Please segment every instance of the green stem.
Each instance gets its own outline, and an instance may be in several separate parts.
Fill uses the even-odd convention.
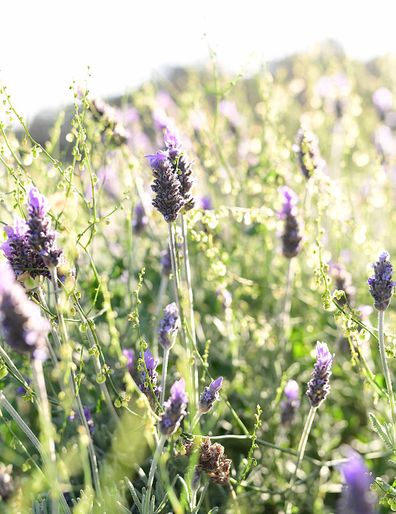
[[[187,226],[183,214],[181,214],[181,222],[183,242],[183,250],[185,274],[186,278],[189,304],[191,335],[193,347],[192,358],[193,359],[192,368],[195,406],[197,406],[199,401],[198,396],[199,391],[198,374],[197,363],[195,354],[197,345],[195,323],[194,310],[193,295],[191,273],[191,269],[189,260],[189,256],[187,236]]]
[[[296,480],[299,468],[304,457],[306,447],[308,439],[312,426],[314,419],[316,413],[317,407],[311,407],[306,420],[299,444],[298,449],[298,454],[297,461],[294,472],[290,481],[289,487],[286,494],[286,499],[293,490]],[[292,502],[288,501],[285,510],[286,514],[291,514],[293,505]]]
[[[391,377],[387,361],[386,354],[384,338],[384,311],[378,311],[378,338],[381,362],[386,384],[391,412],[391,417],[393,425],[393,436],[394,445],[396,442],[396,420],[395,403],[393,390],[392,385]]]
[[[155,474],[160,457],[161,456],[163,447],[166,441],[166,435],[161,435],[151,464],[148,481],[146,494],[144,499],[144,503],[143,514],[151,514],[151,495]]]
[[[160,402],[161,406],[163,406],[165,397],[165,393],[167,374],[169,355],[170,348],[165,348],[164,350],[163,361],[162,372],[161,389]]]
[[[88,451],[90,458],[93,481],[97,495],[101,496],[101,488],[98,468],[96,456],[92,440],[79,393],[75,385],[76,383],[76,379],[73,370],[71,370],[70,382],[70,386],[80,420],[85,430],[88,443]],[[65,322],[63,314],[61,310],[57,280],[57,275],[56,268],[51,268],[51,275],[55,298],[56,310],[61,333],[61,338],[63,339],[63,343],[66,344],[68,340],[68,336]]]

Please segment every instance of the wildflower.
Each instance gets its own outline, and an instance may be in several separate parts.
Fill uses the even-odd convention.
[[[148,224],[148,217],[146,213],[146,211],[142,203],[138,203],[135,208],[134,213],[134,217],[132,222],[133,230],[135,234],[140,234]]]
[[[193,182],[191,177],[192,173],[192,164],[186,157],[177,133],[175,130],[171,130],[167,128],[164,136],[164,140],[167,152],[173,168],[179,179],[181,186],[181,194],[184,200],[184,205],[183,207],[185,211],[191,210],[194,206],[194,199],[192,196],[190,191],[193,185]]]
[[[0,463],[0,497],[3,502],[7,501],[12,495],[14,491],[14,483],[12,473],[13,469],[13,465],[5,465],[4,463]]]
[[[134,368],[135,360],[135,354],[133,350],[134,349],[124,349],[123,348],[122,353],[126,360],[126,366],[129,372],[132,372]]]
[[[330,274],[334,280],[335,286],[336,289],[344,292],[344,296],[336,301],[342,306],[346,303],[351,306],[353,305],[354,301],[355,293],[355,289],[352,284],[352,278],[350,273],[348,273],[342,265],[338,263],[331,263],[329,267]]]
[[[299,232],[299,224],[296,216],[297,212],[296,205],[298,201],[297,195],[289,187],[284,187],[280,189],[283,196],[283,204],[282,209],[279,214],[279,217],[285,221],[284,230],[282,236],[282,253],[287,258],[291,258],[297,255],[300,249],[300,243],[302,239]]]
[[[297,134],[296,143],[293,148],[297,155],[301,171],[307,180],[322,166],[322,160],[320,154],[319,146],[317,137],[309,131],[300,128]]]
[[[199,452],[198,470],[204,472],[215,482],[221,485],[226,485],[229,480],[232,461],[226,457],[224,447],[218,443],[211,444],[210,438],[205,438],[198,448],[192,443],[188,443],[185,448],[187,455],[190,455],[197,451]]]
[[[174,343],[176,336],[180,326],[180,322],[179,313],[177,305],[173,301],[173,303],[167,305],[164,309],[164,315],[160,321],[158,329],[159,343],[165,350],[171,348]]]
[[[28,235],[30,247],[38,253],[42,258],[45,265],[49,268],[58,266],[62,252],[55,247],[55,232],[51,230],[49,217],[47,215],[49,207],[47,201],[43,195],[39,193],[36,187],[31,187],[28,194],[28,212],[29,216],[28,223]]]
[[[203,210],[212,210],[213,208],[213,203],[211,197],[207,195],[205,195],[200,197],[199,196],[198,202],[199,200],[199,207]]]
[[[158,361],[155,360],[152,354],[148,348],[144,353],[143,357],[144,361],[143,369],[141,370],[140,377],[140,383],[139,388],[151,401],[153,392],[155,397],[159,399],[161,387],[157,386],[157,381],[158,375],[156,369],[158,365]]]
[[[296,412],[300,405],[299,394],[299,388],[298,383],[294,380],[289,380],[286,385],[284,389],[285,400],[281,402],[281,423],[284,425],[289,425],[293,421]]]
[[[29,353],[35,358],[46,359],[46,337],[49,330],[49,326],[46,320],[41,317],[39,307],[28,299],[22,286],[14,280],[14,276],[8,265],[4,264],[0,267],[0,323],[5,340],[10,347],[19,352],[24,352]]]
[[[167,156],[164,153],[158,152],[156,154],[147,156],[155,179],[151,189],[156,193],[156,197],[153,201],[153,206],[163,215],[165,220],[169,223],[175,221],[184,204],[184,199],[181,192],[181,184]]]
[[[218,377],[216,380],[212,381],[210,385],[204,388],[204,390],[200,396],[199,403],[199,408],[202,413],[206,413],[210,411],[213,406],[214,402],[219,399],[219,392],[222,386],[223,381],[223,377]]]
[[[307,395],[312,407],[318,407],[327,396],[330,390],[329,379],[331,375],[331,369],[333,357],[330,353],[326,343],[317,342],[316,349],[316,361],[312,375],[308,385]]]
[[[374,494],[370,491],[370,487],[372,480],[365,465],[363,460],[359,454],[350,448],[348,450],[348,461],[340,466],[341,471],[344,477],[345,483],[341,498],[338,505],[337,514],[374,514],[377,512],[376,507],[377,502]]]
[[[374,275],[368,279],[369,290],[374,300],[374,306],[379,311],[385,311],[389,306],[393,292],[393,289],[396,283],[392,280],[393,268],[391,263],[389,260],[389,254],[386,252],[382,252],[377,262],[373,264],[374,271]]]
[[[164,403],[165,410],[160,419],[159,427],[162,434],[168,436],[174,434],[179,427],[181,422],[186,414],[186,409],[188,400],[185,390],[185,384],[184,379],[180,379],[173,384],[170,391],[171,394],[167,402]]]

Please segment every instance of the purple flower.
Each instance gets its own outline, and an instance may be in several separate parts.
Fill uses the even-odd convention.
[[[286,219],[288,216],[296,214],[296,206],[298,202],[298,198],[295,192],[291,188],[284,186],[279,189],[283,197],[283,203],[281,211],[279,213],[279,219]]]
[[[35,358],[44,360],[46,357],[46,337],[49,330],[49,323],[41,317],[40,310],[38,306],[28,299],[22,286],[15,281],[14,275],[7,264],[0,265],[0,324],[5,340],[10,347],[19,352],[31,354]]]
[[[280,409],[281,407],[281,423],[284,425],[289,425],[293,420],[295,416],[296,411],[300,405],[299,394],[300,396],[298,383],[294,380],[289,380],[286,385],[284,389],[285,400],[281,402]]]
[[[135,354],[133,350],[134,349],[123,349],[122,352],[123,355],[126,359],[126,366],[129,372],[132,372],[134,368],[135,360]]]
[[[223,377],[218,377],[216,380],[212,381],[210,385],[204,388],[204,390],[200,396],[199,403],[199,408],[202,413],[206,413],[210,411],[213,406],[214,402],[219,399],[219,392],[222,386],[223,381]]]
[[[187,395],[185,391],[185,383],[184,379],[180,379],[173,384],[170,391],[170,396],[168,400],[164,405],[165,409],[160,420],[159,427],[162,434],[168,436],[174,434],[179,427],[181,422],[186,414],[186,409],[188,401]]]
[[[308,383],[307,395],[312,407],[318,407],[327,396],[330,390],[329,380],[331,375],[331,369],[333,358],[326,343],[317,342],[316,349],[316,361],[311,379]]]
[[[373,103],[377,111],[382,119],[386,113],[392,109],[393,105],[393,96],[390,90],[384,87],[380,87],[373,93],[372,98]]]
[[[364,462],[361,456],[349,447],[347,451],[348,456],[348,460],[339,467],[344,477],[345,483],[341,498],[338,505],[337,514],[374,514],[377,512],[376,505],[377,503],[375,495],[371,492],[370,488],[372,481]]]
[[[167,249],[162,251],[160,255],[160,261],[162,268],[162,274],[166,276],[169,276],[172,270],[172,266],[169,245]]]
[[[300,252],[300,245],[302,238],[300,234],[298,221],[296,216],[297,212],[296,205],[298,201],[297,195],[290,188],[286,187],[279,188],[283,196],[283,204],[282,209],[279,213],[279,217],[284,220],[284,230],[282,236],[282,252],[285,257],[290,258],[294,257]]]
[[[389,306],[393,293],[393,289],[396,283],[392,280],[393,268],[389,260],[389,254],[385,251],[381,253],[377,262],[373,264],[374,271],[374,275],[368,279],[369,290],[374,300],[374,306],[379,311],[385,311]]]
[[[159,324],[158,331],[158,340],[160,345],[165,349],[169,349],[173,346],[178,331],[180,327],[180,322],[179,313],[177,305],[173,301],[173,303],[167,305],[164,309],[164,314]]]
[[[88,426],[89,431],[91,435],[94,433],[95,428],[93,419],[91,411],[89,407],[88,406],[84,406],[83,408],[84,416]],[[76,419],[76,412],[72,411],[68,418],[69,421],[74,422]],[[82,419],[81,421],[80,419],[81,423],[83,423]]]
[[[146,157],[148,160],[149,164],[152,169],[160,168],[167,161],[167,157],[163,152],[159,151],[154,154],[146,155]]]
[[[142,203],[138,203],[135,208],[134,213],[134,217],[132,222],[133,230],[135,234],[140,234],[148,224],[148,217],[146,213],[146,211]]]
[[[199,197],[198,202],[200,208],[204,210],[212,210],[213,208],[213,203],[211,197],[207,195]]]
[[[143,356],[144,362],[143,369],[141,370],[140,377],[140,383],[139,387],[142,392],[152,401],[153,400],[152,395],[154,392],[155,397],[159,399],[161,388],[157,385],[157,381],[158,375],[156,369],[158,365],[158,361],[155,360],[150,350],[146,349]]]

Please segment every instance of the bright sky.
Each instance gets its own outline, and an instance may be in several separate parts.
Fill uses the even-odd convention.
[[[396,15],[396,0],[386,0],[203,0],[2,0],[0,30],[1,37],[0,80],[6,84],[18,109],[29,116],[42,109],[68,103],[72,97],[68,88],[73,79],[81,81],[85,78],[87,65],[91,66],[90,90],[100,96],[122,93],[129,87],[162,71],[166,65],[191,64],[208,60],[208,45],[216,51],[219,62],[237,71],[251,68],[252,64],[279,57],[297,50],[302,50],[325,38],[337,39],[350,55],[365,59],[383,53],[396,53],[396,39],[393,34]]]

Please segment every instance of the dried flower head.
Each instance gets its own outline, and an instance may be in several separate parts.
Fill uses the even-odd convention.
[[[376,508],[377,502],[375,495],[370,489],[372,480],[361,456],[350,448],[347,451],[348,460],[339,467],[344,477],[345,483],[341,498],[338,505],[337,514],[376,514],[377,510]]]
[[[158,339],[159,343],[164,349],[168,349],[172,347],[175,341],[177,333],[180,327],[180,321],[178,308],[175,302],[172,302],[165,307],[163,316],[159,323],[158,332]]]
[[[373,264],[374,271],[374,275],[368,279],[369,290],[374,300],[374,306],[379,311],[383,311],[388,308],[393,294],[393,289],[396,283],[392,280],[393,268],[391,263],[389,260],[389,254],[386,252],[381,253],[377,262]]]
[[[211,382],[209,386],[204,388],[204,390],[200,396],[199,403],[199,409],[202,413],[206,413],[210,411],[213,406],[214,402],[219,399],[219,392],[222,386],[223,381],[223,377],[218,377],[217,379]]]
[[[163,435],[169,436],[175,433],[179,427],[186,413],[186,409],[188,401],[187,395],[185,389],[185,384],[184,379],[180,379],[173,384],[170,391],[170,396],[168,400],[164,405],[165,409],[161,417],[159,425],[160,431]]]
[[[205,472],[213,481],[221,485],[226,485],[229,480],[232,461],[226,457],[224,447],[218,443],[211,444],[210,438],[205,438],[203,442],[198,447],[193,443],[188,443],[185,448],[187,455],[190,455],[197,451],[199,452],[199,459],[197,468],[201,471]]]
[[[0,323],[5,340],[10,347],[19,352],[31,354],[35,358],[42,359],[46,359],[46,337],[49,330],[49,323],[41,317],[40,310],[38,306],[28,299],[22,286],[15,281],[14,275],[8,265],[4,264],[0,266]]]
[[[329,380],[331,375],[331,369],[333,358],[326,343],[317,342],[316,349],[316,361],[311,379],[308,383],[307,395],[312,407],[318,407],[327,396],[330,390]]]

